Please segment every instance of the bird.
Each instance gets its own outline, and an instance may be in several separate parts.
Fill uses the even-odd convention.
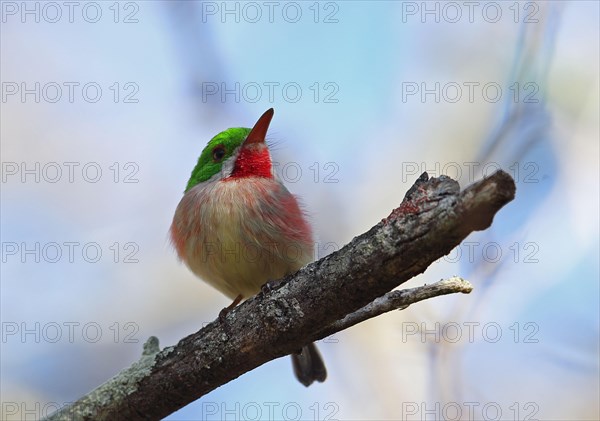
[[[224,130],[210,140],[199,156],[174,215],[170,230],[171,241],[180,259],[194,274],[231,299],[233,303],[222,311],[221,315],[246,299],[256,294],[266,285],[296,271],[313,260],[314,245],[312,229],[296,197],[291,194],[275,173],[269,148],[265,140],[275,110],[269,108],[251,128],[235,127]],[[298,352],[291,354],[293,370],[298,380],[307,387],[316,381],[323,382],[327,376],[325,364],[315,344],[310,342]]]

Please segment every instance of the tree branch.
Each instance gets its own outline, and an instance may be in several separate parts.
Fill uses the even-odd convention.
[[[346,329],[366,320],[394,310],[404,310],[414,303],[437,296],[446,295],[456,293],[463,293],[467,294],[471,292],[473,288],[469,282],[459,277],[452,277],[431,284],[409,289],[397,290],[392,291],[376,299],[362,308],[329,325],[318,333],[318,337],[326,337],[335,333]]]
[[[307,343],[324,337],[393,308],[393,301],[403,306],[427,297],[452,292],[439,283],[415,289],[385,294],[423,271],[434,261],[447,254],[471,232],[488,228],[498,210],[514,198],[515,186],[513,179],[505,172],[499,171],[491,176],[471,185],[461,193],[457,182],[445,176],[429,179],[425,172],[409,190],[400,206],[369,231],[355,238],[340,250],[304,267],[296,273],[287,277],[270,291],[256,295],[231,311],[223,321],[216,320],[197,332],[181,340],[177,345],[158,352],[158,340],[151,338],[145,345],[144,354],[140,360],[73,404],[50,416],[50,420],[117,420],[160,419],[237,377],[273,359],[290,354]]]

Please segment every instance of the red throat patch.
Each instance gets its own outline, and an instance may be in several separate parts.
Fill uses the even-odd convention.
[[[238,155],[229,179],[233,179],[253,176],[258,177],[273,178],[272,171],[272,164],[268,148],[263,142],[258,144],[253,144],[242,147]]]

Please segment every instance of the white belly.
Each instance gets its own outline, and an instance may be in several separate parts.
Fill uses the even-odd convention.
[[[178,206],[174,222],[180,231],[189,233],[185,239],[182,258],[194,273],[232,299],[241,294],[245,298],[255,295],[266,281],[278,279],[297,270],[313,259],[313,245],[309,227],[296,201],[283,185],[273,179],[257,178],[250,180],[245,179],[223,182],[216,182],[194,188],[188,191]]]

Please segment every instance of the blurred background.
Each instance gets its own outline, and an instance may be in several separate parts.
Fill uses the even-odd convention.
[[[37,419],[82,396],[139,358],[145,339],[155,334],[164,348],[212,321],[229,300],[193,276],[177,259],[167,237],[172,216],[201,150],[212,136],[228,127],[250,127],[268,107],[276,109],[269,135],[277,171],[290,190],[301,197],[316,232],[316,259],[331,253],[387,216],[421,172],[450,175],[465,186],[501,167],[517,181],[517,198],[498,213],[490,230],[470,235],[464,243],[404,286],[412,287],[454,275],[465,277],[475,285],[471,294],[435,298],[377,318],[323,340],[319,345],[330,372],[326,382],[304,389],[293,376],[289,357],[269,362],[169,416],[170,420],[273,419],[311,420],[532,419],[599,419],[599,2],[166,2],[1,2],[1,8],[1,301],[1,383],[2,419]]]

